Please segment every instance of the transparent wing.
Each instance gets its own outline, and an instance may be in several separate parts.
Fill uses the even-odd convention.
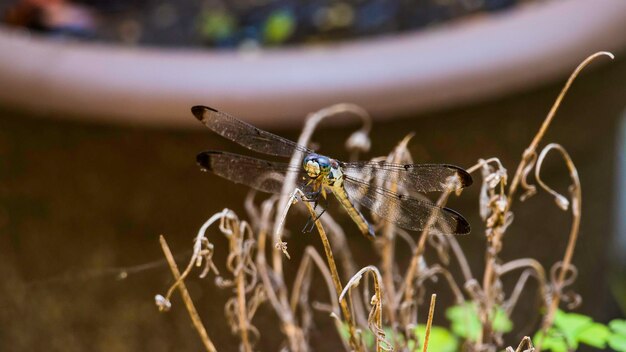
[[[351,163],[343,163],[342,170],[344,174],[356,179],[367,181],[371,180],[375,178],[379,180],[394,180],[400,188],[421,192],[442,191],[446,189],[446,183],[449,177],[458,177],[459,182],[456,185],[460,188],[464,188],[472,184],[472,179],[469,173],[457,166],[442,164],[407,164],[403,165],[384,162],[355,162]]]
[[[287,139],[257,128],[230,115],[205,106],[194,106],[191,110],[195,117],[215,132],[251,150],[265,154],[286,157],[291,157],[296,150],[307,154],[314,152],[307,148]]]
[[[232,182],[243,184],[260,191],[270,193],[282,193],[283,182],[285,173],[290,172],[294,172],[298,174],[296,186],[302,189],[306,187],[308,180],[304,172],[301,168],[290,168],[288,164],[268,161],[236,154],[218,151],[207,151],[198,154],[196,159],[199,166],[205,171],[209,171],[226,179]]]
[[[468,234],[470,231],[470,226],[463,216],[451,209],[447,208],[441,208],[429,202],[422,201],[381,188],[367,182],[344,175],[344,186],[351,200],[364,206],[380,217],[396,224],[400,227],[410,230],[420,231],[427,227],[430,216],[434,217],[433,225],[444,233],[457,234]]]

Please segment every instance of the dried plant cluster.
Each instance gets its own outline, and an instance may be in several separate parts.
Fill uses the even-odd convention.
[[[315,342],[309,340],[314,310],[327,312],[338,333],[348,336],[343,339],[345,351],[365,351],[370,349],[364,338],[366,332],[374,337],[373,348],[377,351],[426,350],[434,304],[434,295],[431,300],[427,332],[424,338],[417,337],[418,307],[424,304],[424,294],[433,278],[440,277],[450,288],[458,305],[470,302],[476,305],[482,330],[477,339],[465,341],[463,349],[469,351],[495,351],[504,348],[502,332],[492,328],[497,310],[511,314],[530,279],[535,280],[545,308],[541,328],[547,330],[553,323],[554,315],[561,302],[572,308],[580,303],[580,297],[566,289],[576,278],[576,269],[572,262],[581,216],[581,190],[577,171],[565,148],[553,142],[540,149],[540,144],[562,100],[578,73],[594,58],[611,53],[599,52],[586,59],[572,74],[528,148],[523,152],[521,161],[510,181],[508,171],[496,157],[481,159],[466,171],[482,177],[478,209],[486,229],[485,267],[482,278],[474,276],[462,249],[454,236],[445,235],[446,229],[431,223],[416,239],[392,223],[379,220],[375,225],[377,236],[374,247],[380,258],[380,265],[357,269],[347,242],[349,237],[328,213],[318,218],[310,202],[302,201],[304,194],[297,189],[289,196],[274,196],[262,198],[252,190],[245,201],[249,221],[243,220],[228,208],[214,215],[202,226],[194,242],[193,254],[184,271],[180,273],[163,237],[161,243],[176,281],[164,297],[157,294],[157,305],[164,310],[170,309],[170,298],[174,290],[179,290],[206,349],[211,352],[216,350],[185,288],[184,280],[196,266],[201,269],[200,277],[212,276],[219,287],[232,290],[233,295],[225,305],[225,315],[232,332],[240,337],[240,351],[252,351],[262,332],[253,323],[258,307],[263,304],[272,307],[280,322],[285,339],[284,351],[310,351]],[[539,188],[553,195],[558,207],[573,214],[567,249],[562,259],[547,270],[532,257],[505,261],[499,257],[507,230],[513,221],[512,205],[521,190],[521,201],[535,194],[538,188],[528,180],[532,172]],[[296,265],[295,257],[289,261],[288,247],[282,236],[285,219],[295,202],[303,206],[294,208],[310,213],[325,252],[321,255],[314,247],[308,247],[299,261],[296,277],[289,288],[283,270],[284,265]],[[320,121],[340,115],[353,114],[363,119],[363,127],[349,138],[347,145],[354,157],[369,148],[370,117],[361,108],[348,104],[338,104],[310,115],[298,143],[306,146]],[[558,152],[569,171],[569,195],[560,195],[542,181],[541,168],[546,155],[551,151]],[[215,249],[210,240],[208,231],[212,226],[229,240],[229,252],[225,266],[228,272],[220,272],[211,260]],[[329,302],[311,302],[309,294],[313,275],[319,275],[328,287]],[[413,163],[407,145],[411,139],[408,135],[384,160],[396,163]],[[401,269],[394,260],[397,246],[409,246],[413,255],[407,268]],[[535,348],[529,338],[525,338],[516,349],[508,346],[507,351],[541,351],[541,341],[535,341]],[[283,179],[286,195],[295,188],[294,175],[265,175]],[[516,275],[517,281],[511,292],[505,292],[502,277]],[[397,188],[393,180],[378,180],[382,185],[400,192],[411,191]],[[433,250],[438,261],[427,263],[423,256],[427,250]],[[443,206],[453,191],[441,193],[436,204]],[[290,164],[298,166],[301,155],[294,155]],[[452,270],[458,270],[460,275],[452,276]]]

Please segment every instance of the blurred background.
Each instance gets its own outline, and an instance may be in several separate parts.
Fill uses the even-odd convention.
[[[206,149],[233,149],[233,144],[204,129],[189,112],[196,103],[212,106],[295,141],[307,114],[337,102],[353,102],[366,108],[374,119],[372,151],[363,158],[385,155],[410,131],[417,133],[409,147],[417,163],[451,163],[469,168],[480,158],[498,157],[512,174],[572,69],[587,56],[600,49],[614,52],[616,60],[598,59],[576,80],[543,142],[559,142],[569,151],[582,180],[583,204],[581,231],[574,258],[579,274],[573,288],[584,297],[578,311],[602,322],[625,315],[626,305],[626,79],[626,2],[569,0],[240,0],[128,1],[0,0],[0,329],[0,351],[77,351],[198,350],[202,347],[178,298],[171,313],[159,314],[152,299],[172,282],[162,258],[157,236],[164,234],[182,262],[200,225],[211,215],[227,206],[244,218],[245,187],[199,172],[194,155]],[[541,193],[526,202],[514,204],[515,222],[508,232],[501,257],[505,260],[531,256],[549,267],[563,256],[571,217],[554,206],[552,197]],[[236,350],[237,341],[223,322],[223,304],[232,293],[217,289],[211,280],[190,279],[189,289],[220,352]],[[478,187],[472,187],[450,203],[473,224],[472,235],[459,238],[475,273],[482,276],[485,239],[478,212]],[[323,125],[313,138],[325,154],[348,160],[343,143],[358,124],[348,119]],[[516,309],[514,341],[533,331],[535,294],[527,294],[528,310]],[[340,342],[322,313],[312,343],[318,350],[330,350]],[[564,192],[567,187],[567,172],[556,158],[544,163],[545,182]],[[379,259],[365,238],[356,235],[349,237],[359,265],[378,264]],[[295,233],[288,241],[291,257],[299,258],[306,245],[320,246],[316,237]],[[258,350],[278,350],[283,336],[279,332],[263,334]],[[256,326],[279,326],[267,305],[259,311]],[[216,235],[216,262],[224,263],[226,240]],[[336,218],[351,227],[345,214],[335,211]],[[295,275],[295,264],[285,268],[288,277]],[[452,303],[443,291],[441,308]],[[402,266],[410,259],[407,253],[399,256]],[[442,308],[437,322],[446,325]],[[295,218],[293,227],[306,220]]]

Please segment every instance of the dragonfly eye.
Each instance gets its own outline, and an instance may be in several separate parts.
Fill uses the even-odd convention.
[[[326,157],[315,154],[310,154],[305,157],[303,161],[303,168],[307,173],[309,177],[315,178],[321,175],[325,175],[330,172],[331,166],[330,159]]]

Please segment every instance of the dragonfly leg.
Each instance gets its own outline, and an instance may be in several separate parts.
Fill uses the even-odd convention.
[[[312,230],[314,226],[314,221],[312,221],[312,217],[309,217],[306,223],[302,229],[302,233],[310,233]]]
[[[303,233],[307,233],[312,232],[313,229],[315,225],[315,221],[317,221],[326,211],[327,206],[328,204],[328,200],[324,198],[324,207],[320,213],[314,218],[310,215],[307,221],[307,222],[302,230]],[[319,196],[315,201],[314,210],[316,209],[319,204]]]
[[[302,230],[303,233],[308,233],[312,232],[313,228],[315,227],[315,223],[326,211],[326,209],[324,209],[314,218],[311,216],[310,215],[305,225]]]
[[[316,192],[312,192],[305,194],[305,196],[303,199],[303,201],[311,202],[315,202],[317,205],[317,202],[321,193],[321,191],[314,191]]]

